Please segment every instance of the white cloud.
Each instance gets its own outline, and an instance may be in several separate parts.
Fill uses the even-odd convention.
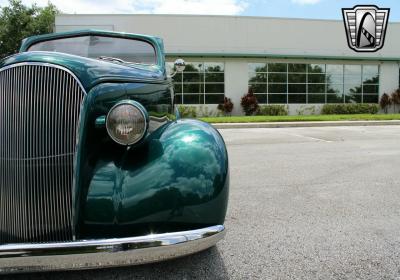
[[[107,0],[50,0],[64,13],[81,13],[90,14],[101,13],[105,14],[112,13],[134,13],[169,14],[200,14],[223,15],[237,15],[242,13],[248,7],[247,0],[115,0],[111,1]],[[47,4],[49,0],[22,0],[23,3],[29,5],[36,2],[39,6],[43,6]],[[8,0],[0,0],[0,6],[6,5]]]
[[[153,0],[153,2],[157,2],[153,11],[155,13],[163,13],[172,14],[176,13],[183,14],[217,14],[234,15],[239,14],[243,12],[248,4],[242,1],[230,0],[172,0],[174,1]]]
[[[319,3],[322,0],[292,0],[293,3],[303,5],[311,5]]]

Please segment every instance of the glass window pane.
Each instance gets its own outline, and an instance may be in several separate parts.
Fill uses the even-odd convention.
[[[181,94],[179,95],[175,95],[174,103],[177,104],[182,104],[182,95]]]
[[[331,93],[342,94],[343,92],[343,85],[339,84],[328,84],[327,87],[327,93]]]
[[[306,93],[306,84],[289,84],[288,91],[290,93]]]
[[[344,74],[347,75],[356,75],[361,76],[361,65],[344,65]]]
[[[327,103],[343,103],[344,99],[343,100],[343,95],[339,95],[329,94],[327,96]]]
[[[268,76],[268,82],[271,83],[286,83],[287,81],[287,75],[285,72],[284,74],[278,73],[269,73]]]
[[[250,72],[267,72],[268,66],[268,64],[260,63],[252,63],[248,64],[249,73]]]
[[[325,93],[325,84],[308,84],[308,93]]]
[[[205,84],[205,93],[224,93],[224,84]]]
[[[288,72],[307,73],[306,72],[306,64],[288,64]]]
[[[345,85],[344,90],[345,94],[353,94],[357,93],[359,94],[363,91],[361,91],[361,86],[359,85]]]
[[[156,56],[156,52],[152,44],[142,40],[121,38],[106,36],[98,36],[90,35],[88,36],[77,36],[69,38],[58,38],[39,42],[33,45],[29,49],[29,51],[40,51],[59,52],[92,58],[98,58],[102,56],[119,58],[125,61],[134,63],[155,64],[157,60]]]
[[[250,84],[250,86],[253,90],[254,93],[267,93],[267,84]]]
[[[362,66],[363,70],[363,74],[366,74],[379,75],[379,65],[364,65]]]
[[[203,84],[198,83],[196,84],[183,84],[183,93],[203,93]]]
[[[218,104],[223,103],[224,99],[224,95],[222,94],[206,94],[205,97],[205,104]]]
[[[268,71],[271,72],[287,72],[287,64],[285,63],[269,63],[268,66]]]
[[[186,62],[186,66],[184,72],[203,72],[203,63],[197,62],[192,62],[190,63]]]
[[[185,72],[187,71],[183,72],[183,82],[203,82],[202,75],[201,73]]]
[[[182,93],[182,87],[181,83],[174,83],[174,92],[177,93]]]
[[[344,83],[347,84],[361,84],[361,75],[345,75],[344,78]]]
[[[363,83],[366,84],[379,84],[379,65],[363,65]]]
[[[249,73],[249,83],[266,83],[267,81],[267,73]]]
[[[285,84],[268,84],[268,93],[287,93],[287,85]]]
[[[308,74],[308,82],[311,83],[325,83],[325,74]]]
[[[326,73],[330,74],[343,75],[343,65],[327,64],[326,67]]]
[[[224,73],[206,73],[205,76],[205,82],[222,82],[223,84],[224,80]]]
[[[379,66],[377,65],[363,65],[363,83],[366,84],[378,84],[379,82]]]
[[[374,76],[366,74],[366,75],[363,76],[363,83],[366,84],[379,84],[379,76]]]
[[[289,74],[288,77],[289,81],[287,82],[292,83],[306,83],[307,75],[305,74]]]
[[[174,84],[179,83],[181,83],[183,78],[183,73],[177,73],[172,79]]]
[[[268,97],[269,104],[286,104],[287,102],[287,95],[279,94],[269,94]]]
[[[325,103],[325,94],[309,94],[308,97],[308,103]]]
[[[184,104],[204,104],[205,101],[209,103],[215,104],[223,102],[224,92],[224,63],[216,62],[191,62],[186,64],[185,72],[179,73],[174,77],[174,88],[176,93],[183,93],[183,96],[176,97],[176,101],[180,101]],[[170,62],[168,67],[172,67]],[[205,93],[210,93],[205,96]]]
[[[378,95],[364,95],[363,98],[363,103],[378,103],[379,97]]]
[[[336,84],[342,84],[343,82],[343,75],[337,75],[331,74],[327,74],[326,79],[326,81],[329,85],[329,83]]]
[[[267,100],[267,94],[256,94],[256,97],[259,103],[263,104],[267,104],[268,103]]]
[[[363,93],[366,94],[378,94],[379,92],[379,86],[377,85],[364,85],[363,88]]]
[[[347,94],[345,97],[345,102],[348,103],[360,103],[362,102],[362,98],[361,94]]]
[[[208,62],[204,63],[204,68],[206,72],[224,72],[224,63],[217,63],[211,62]]]
[[[204,104],[204,94],[184,94],[183,97],[183,104]]]
[[[306,95],[304,94],[291,94],[288,96],[289,100],[288,98],[288,103],[306,104],[305,103],[307,102]]]
[[[325,64],[308,64],[308,73],[325,73]]]

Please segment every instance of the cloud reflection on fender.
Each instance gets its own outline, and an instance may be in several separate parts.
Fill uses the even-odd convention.
[[[114,180],[114,186],[113,195],[103,193],[103,199],[111,198],[115,216],[114,221],[121,223],[128,223],[139,221],[171,220],[184,215],[200,217],[204,215],[188,206],[201,205],[215,200],[224,188],[227,171],[227,160],[223,141],[216,131],[209,127],[198,122],[185,121],[172,124],[157,137],[149,140],[149,155],[146,162],[138,162],[135,158],[135,153],[133,149],[127,156],[127,161],[119,171],[120,175],[106,178],[94,175],[93,181],[98,181],[93,185],[106,186],[99,180]],[[94,186],[89,195],[93,202],[102,199]],[[101,174],[104,170],[100,170],[97,174]],[[105,164],[104,168],[108,169]],[[210,217],[218,217],[214,215]]]

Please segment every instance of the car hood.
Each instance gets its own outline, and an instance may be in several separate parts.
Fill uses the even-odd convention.
[[[130,66],[94,59],[62,53],[35,51],[33,52],[25,52],[16,54],[6,58],[0,62],[0,68],[6,67],[18,63],[27,63],[32,62],[53,64],[67,68],[76,75],[87,92],[96,85],[103,82],[133,82],[162,83],[167,80],[165,73],[158,65],[136,65]]]

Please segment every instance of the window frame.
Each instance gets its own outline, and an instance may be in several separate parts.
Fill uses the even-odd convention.
[[[205,105],[220,104],[218,103],[207,103],[207,98],[210,98],[210,96],[217,96],[221,95],[221,102],[223,101],[223,97],[225,97],[226,87],[225,66],[225,62],[217,61],[193,61],[189,62],[186,62],[186,65],[190,65],[197,64],[202,65],[199,68],[199,72],[189,71],[185,71],[178,73],[173,77],[180,77],[180,82],[173,78],[174,86],[174,91],[175,95],[181,96],[181,102],[174,104],[185,105]],[[184,85],[194,84],[199,86],[203,92],[195,93],[184,92]],[[202,103],[185,103],[185,96],[190,96],[193,95],[202,95]],[[188,74],[199,74],[201,78],[198,82],[185,82],[183,77],[185,73]],[[210,82],[206,81],[207,74],[220,74],[224,77],[222,82]],[[223,85],[223,92],[214,92],[216,93],[207,92],[207,85]],[[207,63],[208,64],[222,65],[222,68],[220,72],[214,71],[208,71]],[[176,83],[180,83],[181,91],[179,92],[176,91],[175,88]],[[173,62],[169,61],[167,63],[173,66]],[[173,67],[166,67],[170,69],[173,69]]]
[[[39,40],[28,45],[26,49],[27,52],[32,51],[31,48],[39,44],[46,43],[52,41],[57,41],[67,39],[79,38],[84,37],[89,37],[93,36],[118,39],[125,40],[140,41],[148,44],[153,48],[154,52],[154,63],[150,63],[128,62],[129,65],[129,63],[133,64],[150,65],[148,66],[155,65],[159,65],[161,64],[160,59],[159,57],[160,53],[158,49],[153,42],[144,38],[133,38],[125,37],[109,34],[100,34],[92,33],[94,34],[89,33],[85,34],[86,33],[77,35],[72,34],[71,36],[53,37],[48,38],[43,40]]]
[[[325,104],[330,103],[329,100],[340,100],[341,104],[360,97],[361,103],[364,103],[364,96],[369,96],[369,99],[373,99],[372,96],[379,96],[380,81],[381,73],[381,68],[379,64],[346,64],[324,63],[302,63],[290,62],[272,63],[275,67],[282,68],[276,64],[286,64],[286,72],[269,72],[271,62],[268,61],[264,62],[248,62],[248,87],[260,86],[265,88],[264,92],[255,92],[256,95],[267,95],[267,103],[260,104],[271,104],[269,96],[279,94],[287,94],[286,103],[281,104],[290,104],[289,100],[291,95],[299,95],[304,94],[306,102],[297,104],[319,104],[314,102],[309,102],[309,96],[316,95],[320,96],[325,95],[325,102],[320,104]],[[270,82],[270,74],[286,74],[286,82]],[[286,92],[270,92],[271,85],[286,85]],[[310,85],[324,85],[324,92],[309,92]],[[289,68],[295,69],[294,64],[305,65],[305,72],[289,72]],[[320,75],[320,80],[323,75],[324,83],[315,83],[309,82],[312,75]],[[295,82],[288,77],[297,75],[305,75],[305,82]],[[297,84],[306,89],[305,92],[293,90],[289,88]],[[255,78],[260,74],[265,75],[264,82],[257,82]],[[363,93],[365,87],[376,88],[376,92]],[[350,94],[345,91],[351,84],[356,93]],[[329,93],[328,89],[332,87],[339,89],[338,93]],[[256,64],[260,66],[264,65],[264,71],[257,72]],[[366,81],[376,79],[377,83],[364,83]],[[316,65],[320,67],[322,72],[315,72]],[[372,68],[367,70],[364,75],[364,68]],[[370,70],[376,68],[376,73]],[[333,77],[333,81],[327,81]],[[359,66],[360,70],[357,69]]]

